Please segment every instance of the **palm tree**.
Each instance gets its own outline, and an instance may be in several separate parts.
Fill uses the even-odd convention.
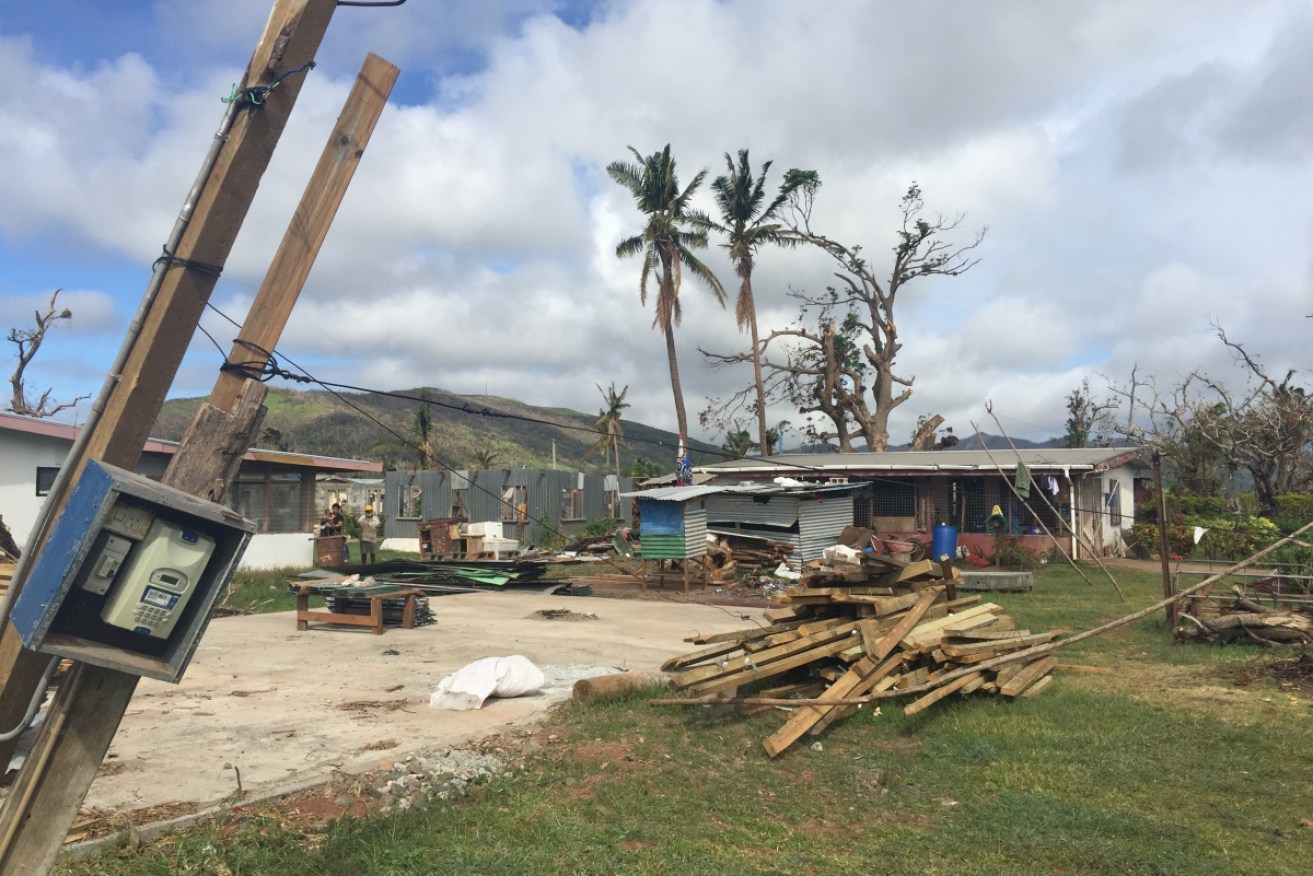
[[[628,385],[617,393],[613,383],[604,391],[598,383],[597,387],[605,400],[606,408],[600,412],[594,426],[604,435],[591,450],[601,450],[605,458],[609,452],[613,454],[618,490],[620,475],[620,448],[624,435],[621,419],[621,411],[631,406],[624,401],[628,389]]]
[[[733,458],[744,458],[756,447],[749,432],[745,429],[736,429],[726,432],[722,449]]]
[[[699,171],[685,189],[680,189],[669,143],[663,150],[646,157],[629,147],[637,163],[618,161],[607,166],[610,177],[628,190],[647,220],[641,233],[622,241],[615,250],[619,258],[642,255],[643,262],[640,277],[640,300],[646,305],[649,280],[654,274],[658,290],[653,326],[664,332],[679,431],[681,435],[688,435],[688,425],[679,377],[673,329],[682,321],[679,293],[684,269],[708,286],[719,303],[724,307],[725,297],[723,286],[706,265],[693,255],[692,249],[706,249],[708,217],[688,206],[692,196],[702,182],[708,171]]]
[[[720,222],[707,222],[706,226],[719,232],[727,238],[724,245],[741,281],[736,304],[736,320],[740,329],[750,329],[760,447],[764,455],[769,453],[770,442],[766,416],[766,404],[761,362],[761,353],[752,283],[755,253],[762,244],[796,246],[799,240],[782,224],[774,220],[793,192],[805,183],[805,178],[789,173],[773,201],[763,207],[765,179],[772,162],[765,161],[757,178],[753,178],[748,149],[738,151],[738,164],[726,153],[725,157],[728,173],[717,177],[711,184],[721,218]]]
[[[432,423],[431,406],[427,389],[422,389],[421,396],[423,402],[421,407],[417,409],[415,419],[415,430],[417,441],[415,448],[416,452],[416,470],[427,470],[434,467],[434,457],[431,438],[431,429]]]
[[[478,471],[490,469],[494,465],[500,455],[489,448],[481,448],[473,452],[473,463],[471,467],[476,475]]]

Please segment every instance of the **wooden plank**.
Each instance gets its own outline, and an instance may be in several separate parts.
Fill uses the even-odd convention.
[[[770,758],[776,757],[794,743],[813,726],[827,715],[833,706],[804,706],[797,710],[783,726],[762,743]],[[851,695],[853,690],[861,684],[866,677],[875,673],[883,664],[868,656],[858,661],[818,699],[844,699]]]
[[[750,639],[775,633],[795,629],[806,622],[802,619],[798,620],[778,622],[767,626],[757,627],[716,634],[701,635],[687,638],[683,640],[698,645],[735,641],[742,642]]]
[[[869,653],[875,660],[883,660],[897,647],[901,644],[908,632],[915,628],[931,605],[942,595],[942,590],[931,588],[924,593],[919,600],[890,632],[885,635]]]
[[[399,68],[370,51],[366,57],[345,104],[252,305],[229,359],[237,361],[251,358],[251,346],[273,350],[292,311],[297,296],[273,294],[273,290],[288,288],[302,289],[399,74]],[[245,381],[237,372],[221,373],[211,395],[210,404],[225,410],[231,406]]]
[[[1004,696],[1016,696],[1040,678],[1052,670],[1057,664],[1057,658],[1053,656],[1045,656],[1028,663],[1005,683],[1000,684],[1000,693]]]
[[[1050,673],[1042,677],[1027,687],[1020,695],[1021,698],[1030,698],[1037,695],[1049,687],[1054,682],[1054,678]]]
[[[930,706],[982,677],[982,672],[974,672],[963,676],[928,693],[904,708],[904,714],[911,715],[921,712]]]
[[[943,643],[940,648],[948,657],[961,657],[974,654],[987,653],[998,654],[1051,641],[1059,635],[1056,630],[1032,635],[965,644]]]
[[[847,639],[856,628],[856,623],[845,623],[763,651],[730,659],[714,665],[694,667],[678,673],[672,678],[672,685],[677,688],[685,688],[724,675],[738,672],[749,667],[761,667],[774,661],[837,639]],[[852,643],[845,642],[844,647]]]
[[[847,637],[836,640],[762,666],[754,666],[739,672],[692,686],[689,690],[700,695],[727,690],[749,682],[774,676],[798,667],[838,653],[848,647]]]
[[[847,697],[857,697],[862,696],[874,689],[878,684],[885,682],[904,661],[906,655],[895,652],[878,665],[874,671],[866,675],[848,692]],[[850,706],[834,706],[807,731],[811,735],[818,735],[836,721],[855,713],[859,707]]]
[[[670,658],[662,664],[661,671],[670,672],[730,653],[741,648],[740,642],[731,641],[716,644],[707,648]]]

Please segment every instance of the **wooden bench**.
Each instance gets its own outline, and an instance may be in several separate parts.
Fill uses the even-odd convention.
[[[312,585],[300,585],[297,590],[297,608],[296,619],[298,631],[307,631],[310,623],[319,623],[369,627],[375,635],[380,635],[384,632],[383,602],[388,599],[405,598],[401,628],[410,629],[414,628],[415,600],[423,592],[415,589],[399,588],[380,593],[333,593],[330,588],[317,589]],[[344,599],[369,600],[370,615],[362,615],[309,609],[309,599],[311,595],[321,595]]]

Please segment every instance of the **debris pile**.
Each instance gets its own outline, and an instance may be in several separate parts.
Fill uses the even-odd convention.
[[[723,554],[724,560],[716,564],[722,567],[727,564],[731,564],[741,570],[757,572],[774,570],[782,563],[787,563],[789,555],[795,550],[790,544],[765,538],[724,533],[716,533],[716,541],[708,545],[708,556],[713,557],[719,553]]]
[[[703,648],[668,660],[661,668],[671,674],[671,686],[696,698],[678,702],[708,704],[730,695],[740,686],[775,678],[776,685],[753,693],[754,700],[803,700],[783,726],[763,743],[770,757],[779,755],[806,734],[817,735],[836,720],[856,712],[858,705],[848,701],[881,692],[920,688],[952,673],[962,673],[909,703],[904,711],[911,715],[955,693],[992,693],[1010,697],[1035,695],[1049,685],[1056,658],[1045,654],[972,670],[995,657],[1054,641],[1060,631],[1036,633],[1019,628],[997,603],[982,602],[979,595],[956,598],[957,577],[951,565],[840,551],[828,561],[809,563],[799,586],[772,597],[780,605],[765,612],[770,625],[727,633],[694,637],[687,640]]]
[[[326,610],[335,614],[343,614],[369,617],[372,610],[368,597],[347,595],[341,596],[331,595],[326,597]],[[383,623],[384,627],[399,627],[403,625],[406,598],[402,597],[382,598],[382,609]],[[413,626],[418,627],[435,623],[435,618],[426,597],[416,597],[414,601],[414,613]]]
[[[1231,597],[1213,598],[1203,595],[1191,598],[1176,630],[1176,641],[1181,642],[1203,642],[1213,644],[1248,643],[1266,646],[1313,644],[1313,605],[1284,608],[1265,608],[1238,585],[1232,587]]]

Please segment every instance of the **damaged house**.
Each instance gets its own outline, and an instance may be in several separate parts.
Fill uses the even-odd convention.
[[[553,532],[569,536],[576,534],[588,520],[629,521],[632,502],[619,494],[630,487],[631,479],[578,472],[523,469],[388,471],[385,476],[384,535],[386,539],[417,539],[422,520],[457,519],[472,523],[500,523],[500,535],[523,544],[535,544],[551,538]]]
[[[957,528],[958,541],[985,555],[991,554],[996,533],[1034,552],[1045,553],[1053,547],[1043,528],[1057,536],[1062,551],[1079,560],[1089,544],[1103,556],[1122,554],[1125,549],[1124,533],[1135,521],[1135,506],[1147,496],[1151,473],[1145,453],[1133,448],[1047,448],[1013,451],[945,451],[785,455],[747,458],[700,466],[695,471],[709,477],[711,483],[728,485],[803,482],[823,486],[845,484],[852,488],[852,517],[848,522],[871,529],[882,536],[913,540],[929,546],[934,525],[945,524]],[[1008,482],[1029,495],[1018,499]],[[990,522],[996,507],[1003,522]]]

